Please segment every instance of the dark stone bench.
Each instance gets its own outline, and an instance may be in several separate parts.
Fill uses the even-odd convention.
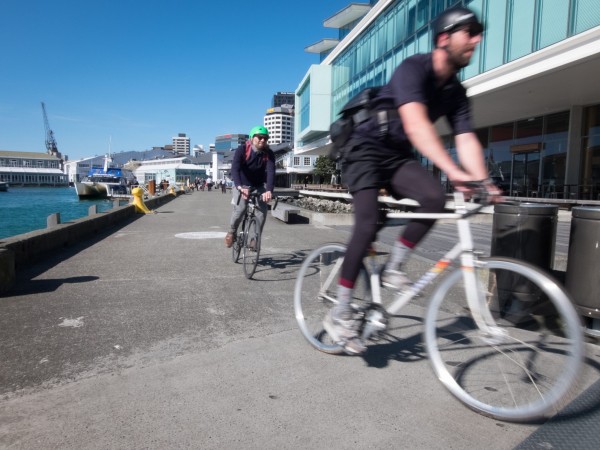
[[[301,210],[296,206],[292,205],[282,202],[278,202],[275,208],[271,208],[271,213],[273,217],[278,219],[286,223],[289,223],[291,217],[289,216],[298,214]]]

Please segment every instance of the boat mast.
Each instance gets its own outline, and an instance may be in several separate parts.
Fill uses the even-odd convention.
[[[108,173],[109,163],[111,160],[112,162],[111,153],[111,146],[112,136],[109,136],[109,146],[108,153],[109,154],[105,155],[104,162],[104,173]]]

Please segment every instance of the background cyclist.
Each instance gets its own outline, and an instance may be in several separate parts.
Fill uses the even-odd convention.
[[[273,151],[269,148],[268,143],[269,136],[267,128],[263,126],[256,126],[249,132],[249,139],[246,143],[239,146],[235,151],[232,163],[231,175],[233,182],[232,197],[233,210],[230,221],[230,229],[225,238],[225,243],[228,248],[232,246],[239,226],[246,211],[248,203],[248,194],[253,189],[257,189],[261,196],[256,217],[261,233],[264,226],[267,210],[267,204],[272,198],[275,176],[275,159]]]
[[[395,70],[388,84],[382,87],[374,102],[376,111],[387,110],[390,122],[388,134],[382,137],[376,115],[355,128],[342,160],[342,172],[353,198],[355,222],[342,267],[337,296],[339,302],[327,315],[324,321],[325,329],[335,341],[343,343],[346,353],[357,354],[364,352],[365,346],[358,336],[357,326],[350,303],[354,284],[359,272],[361,261],[383,223],[377,200],[379,189],[386,188],[395,196],[416,199],[420,205],[418,212],[436,213],[444,210],[445,193],[439,182],[413,158],[413,148],[426,157],[447,175],[448,179],[459,187],[461,182],[488,179],[482,147],[472,129],[469,104],[465,90],[456,76],[459,70],[468,65],[476,47],[482,39],[483,26],[472,11],[466,8],[456,7],[442,12],[434,24],[434,49],[431,53],[415,55],[404,60]],[[401,270],[401,265],[434,224],[434,220],[413,220],[404,229],[395,243],[381,277],[384,285],[400,288],[409,281]],[[461,166],[456,164],[446,150],[434,127],[434,122],[442,116],[446,117],[455,137],[455,142]],[[490,194],[499,195],[499,190],[488,180],[487,187]]]

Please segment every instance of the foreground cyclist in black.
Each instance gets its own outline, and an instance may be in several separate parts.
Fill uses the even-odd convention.
[[[388,133],[382,137],[376,115],[355,128],[343,156],[342,163],[344,179],[353,197],[355,224],[342,267],[338,290],[338,305],[329,312],[324,321],[324,328],[336,342],[341,342],[348,353],[361,354],[366,348],[359,338],[351,304],[352,292],[362,260],[383,222],[378,209],[377,197],[380,189],[385,188],[395,196],[414,199],[420,204],[418,212],[434,213],[443,211],[446,196],[439,182],[413,158],[413,148],[426,157],[448,176],[449,180],[459,186],[461,182],[488,179],[482,147],[472,128],[469,103],[464,89],[456,75],[460,69],[468,65],[476,47],[482,39],[483,26],[472,11],[466,8],[458,7],[444,11],[434,24],[434,50],[428,54],[418,54],[408,58],[398,66],[387,85],[383,87],[374,101],[376,111],[387,111],[390,118]],[[382,283],[398,289],[409,281],[401,270],[402,263],[435,223],[430,220],[413,220],[405,228],[393,247],[389,260],[382,274]],[[453,131],[461,167],[456,164],[445,149],[433,125],[442,115],[446,117]],[[487,190],[493,195],[500,195],[499,190],[489,181]]]

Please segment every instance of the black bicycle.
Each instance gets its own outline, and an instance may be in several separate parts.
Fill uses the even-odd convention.
[[[254,275],[259,260],[261,240],[261,230],[256,215],[256,211],[261,194],[256,189],[249,192],[249,202],[243,219],[232,247],[232,260],[237,263],[241,253],[245,277],[249,279]]]

